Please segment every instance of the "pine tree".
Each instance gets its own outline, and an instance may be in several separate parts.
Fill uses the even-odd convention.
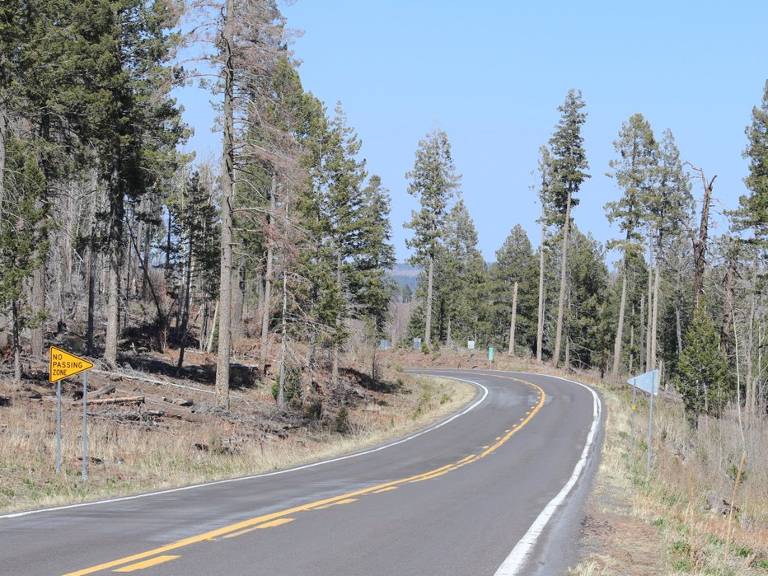
[[[1,175],[6,193],[6,207],[0,215],[0,269],[4,270],[0,277],[0,309],[10,312],[12,327],[12,346],[14,358],[14,379],[17,384],[21,378],[21,333],[24,328],[39,319],[40,309],[31,309],[24,286],[35,270],[41,266],[47,252],[47,232],[46,213],[41,204],[46,188],[45,178],[37,163],[36,156],[31,146],[14,139],[6,141],[8,153],[5,172]]]
[[[648,198],[653,192],[656,180],[658,163],[658,146],[650,125],[641,114],[634,114],[622,125],[618,138],[613,144],[618,157],[609,163],[617,184],[623,191],[621,199],[606,204],[605,209],[609,222],[619,221],[619,230],[624,233],[624,238],[609,243],[609,248],[619,247],[623,254],[621,274],[621,295],[619,307],[618,322],[614,344],[612,375],[617,377],[622,357],[627,296],[628,270],[629,257],[642,253],[642,230],[645,214],[645,204]]]
[[[444,237],[444,228],[449,202],[459,186],[460,178],[456,171],[448,138],[445,132],[439,130],[429,134],[419,142],[413,169],[405,175],[409,180],[408,192],[419,199],[421,207],[418,212],[413,212],[411,219],[405,226],[414,231],[414,236],[406,241],[407,246],[415,251],[409,262],[426,269],[427,279],[427,293],[423,308],[425,312],[424,335],[425,346],[429,347],[432,335],[433,280],[435,260]]]
[[[744,155],[749,161],[749,173],[744,182],[750,193],[740,196],[739,202],[739,208],[733,215],[737,229],[749,229],[753,231],[755,241],[764,244],[768,241],[768,82],[766,80],[761,105],[752,109],[752,124],[746,128],[748,143]]]
[[[493,293],[494,313],[494,332],[501,339],[507,328],[511,331],[514,317],[514,336],[511,343],[513,348],[520,341],[530,350],[535,349],[536,335],[535,331],[537,296],[536,282],[537,264],[530,241],[524,229],[518,223],[512,229],[502,245],[496,253],[496,261],[490,272]],[[516,314],[512,306],[515,299],[515,285],[517,285],[517,308]]]
[[[588,116],[582,110],[585,105],[579,90],[570,90],[565,98],[565,102],[559,108],[561,118],[549,143],[552,155],[552,169],[551,200],[562,235],[562,259],[560,265],[560,294],[557,307],[557,326],[555,330],[555,346],[553,362],[556,367],[560,361],[560,346],[563,330],[563,321],[565,310],[566,285],[568,265],[568,236],[571,223],[571,210],[580,203],[577,195],[582,183],[590,176],[586,171],[589,167],[581,130]]]
[[[717,331],[708,313],[702,307],[696,310],[694,317],[684,337],[684,347],[678,364],[675,385],[682,396],[690,421],[695,422],[696,415],[704,413],[718,416],[733,394],[733,388],[728,368],[728,362],[721,349]]]

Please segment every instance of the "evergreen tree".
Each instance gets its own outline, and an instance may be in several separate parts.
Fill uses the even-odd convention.
[[[650,125],[641,114],[634,114],[622,125],[618,138],[613,144],[618,157],[609,163],[617,184],[622,190],[622,196],[619,200],[607,203],[605,209],[609,222],[618,221],[620,230],[624,237],[608,244],[610,248],[618,247],[623,255],[621,274],[621,293],[617,326],[614,344],[612,375],[617,377],[620,366],[625,335],[625,319],[627,298],[628,266],[630,258],[636,257],[642,253],[642,231],[645,215],[645,206],[654,189],[658,170],[658,146]]]
[[[720,347],[720,341],[714,324],[706,311],[701,307],[696,311],[684,338],[683,352],[680,357],[675,380],[675,386],[682,396],[686,410],[692,422],[695,422],[695,416],[702,413],[718,415],[734,394],[727,361]]]
[[[744,180],[749,193],[739,198],[740,207],[733,215],[737,229],[752,229],[755,241],[764,244],[768,241],[768,82],[766,80],[761,105],[752,109],[752,124],[746,128],[748,143],[744,155],[749,161],[749,174]]]
[[[413,169],[405,175],[409,180],[408,192],[419,199],[421,206],[419,212],[413,212],[411,219],[405,226],[414,231],[414,236],[406,241],[407,246],[414,250],[414,255],[409,260],[411,264],[420,266],[426,270],[427,278],[427,293],[423,308],[425,312],[424,339],[426,347],[430,345],[432,333],[433,280],[435,260],[444,237],[444,226],[449,202],[459,186],[460,178],[455,169],[449,141],[445,132],[439,130],[429,134],[419,142]]]
[[[0,268],[3,272],[0,276],[0,309],[10,313],[12,330],[12,346],[14,358],[14,379],[17,384],[21,378],[21,331],[35,321],[42,311],[30,308],[25,289],[25,284],[35,270],[41,266],[47,252],[47,232],[46,213],[42,206],[46,185],[44,176],[38,165],[34,151],[29,145],[11,138],[7,143],[7,161],[2,178],[6,195],[6,207],[0,214]]]
[[[553,362],[556,367],[560,360],[561,341],[567,288],[567,250],[572,208],[578,205],[578,192],[584,180],[589,178],[586,154],[583,145],[582,127],[586,120],[586,113],[581,110],[586,106],[579,91],[570,89],[564,102],[558,109],[562,116],[550,141],[552,176],[550,191],[550,198],[562,236],[562,253],[559,296]]]
[[[531,351],[535,349],[536,335],[537,279],[537,264],[530,241],[523,227],[517,224],[512,229],[502,245],[496,253],[496,261],[490,271],[493,299],[493,333],[503,342],[503,337],[510,326],[514,296],[514,285],[518,285],[518,294],[515,327],[515,343],[521,343]]]

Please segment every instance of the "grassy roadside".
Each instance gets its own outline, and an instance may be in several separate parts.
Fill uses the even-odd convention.
[[[663,399],[655,404],[654,462],[649,476],[646,469],[647,404],[642,399],[633,414],[630,394],[625,388],[592,381],[601,389],[607,411],[607,424],[601,464],[584,531],[583,560],[571,573],[580,576],[633,576],[664,574],[728,576],[768,575],[768,502],[765,451],[766,431],[764,423],[755,420],[747,434],[748,455],[745,466],[739,471],[743,445],[735,413],[719,419],[702,418],[695,430],[688,425],[680,403]]]
[[[275,470],[330,457],[381,443],[427,426],[466,405],[476,395],[474,386],[453,380],[412,376],[400,374],[398,390],[385,394],[374,394],[365,402],[348,409],[336,428],[303,426],[275,434],[256,433],[248,422],[209,417],[197,423],[175,421],[171,424],[121,422],[103,418],[91,418],[89,430],[92,462],[90,479],[87,484],[80,480],[80,412],[74,408],[65,409],[63,423],[64,473],[58,476],[53,473],[54,437],[53,411],[48,407],[18,401],[0,408],[0,512],[6,512],[97,499]],[[269,400],[261,397],[245,397],[242,402],[252,404]]]

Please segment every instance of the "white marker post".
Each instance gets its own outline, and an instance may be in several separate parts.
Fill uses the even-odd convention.
[[[654,370],[653,373],[653,388],[650,394],[648,431],[647,448],[647,468],[646,473],[647,477],[650,477],[651,466],[652,462],[652,448],[653,426],[653,416],[654,398],[658,385],[656,378],[658,377],[658,371]]]

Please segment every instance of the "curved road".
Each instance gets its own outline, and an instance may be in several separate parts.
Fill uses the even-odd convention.
[[[466,576],[559,575],[573,563],[585,496],[597,465],[601,435],[601,402],[594,392],[578,383],[541,375],[484,371],[424,370],[428,373],[471,381],[479,387],[475,401],[461,413],[419,434],[374,450],[284,472],[98,503],[0,517],[0,573],[17,576],[133,573],[143,576],[279,575],[284,576],[416,576],[439,575]]]

